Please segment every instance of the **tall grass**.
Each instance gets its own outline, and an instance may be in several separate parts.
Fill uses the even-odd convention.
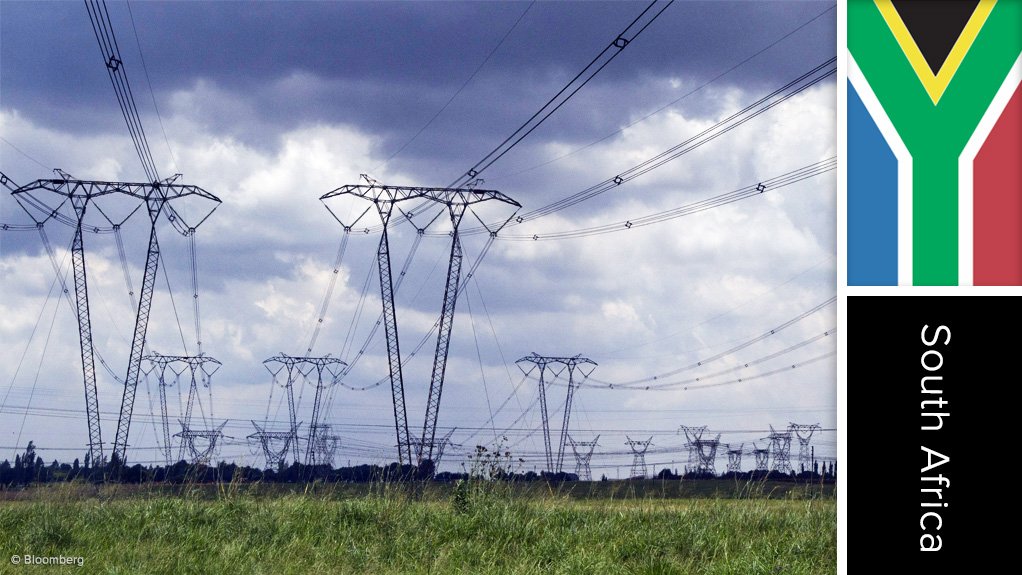
[[[335,487],[312,485],[306,493],[281,493],[266,486],[177,493],[103,492],[107,487],[78,487],[95,493],[54,491],[0,504],[0,572],[25,572],[8,562],[11,554],[84,555],[85,567],[47,567],[46,572],[105,573],[568,573],[823,574],[836,571],[836,512],[833,498],[735,499],[665,499],[654,496],[656,482],[649,482],[647,498],[617,494],[612,498],[578,497],[552,489],[527,493],[508,483],[469,482],[455,488],[416,490],[401,484],[374,484],[359,493],[342,493]]]

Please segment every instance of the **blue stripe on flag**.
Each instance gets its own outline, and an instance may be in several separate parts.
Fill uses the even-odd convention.
[[[849,81],[847,111],[847,175],[847,280],[849,285],[898,285],[898,240],[897,225],[898,183],[897,159],[853,87]]]

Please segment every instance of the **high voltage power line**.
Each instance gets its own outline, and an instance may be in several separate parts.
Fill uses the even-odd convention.
[[[683,100],[707,87],[756,58],[821,18],[828,13],[835,10],[836,6],[831,5],[820,13],[781,36],[775,39],[760,49],[696,87],[691,89],[684,94],[651,112],[598,139],[564,154],[524,169],[518,170],[512,173],[499,175],[495,177],[491,176],[490,180],[509,178],[549,165],[576,154],[595,145],[607,140],[629,128],[641,123],[666,110],[670,109]]]
[[[98,43],[113,87],[130,135],[148,181],[155,182],[160,179],[139,115],[131,87],[123,66],[124,61],[121,56],[105,1],[87,0],[85,2],[96,39]]]
[[[672,220],[761,195],[765,192],[782,188],[825,173],[835,170],[838,164],[835,156],[778,176],[760,181],[732,191],[674,208],[635,218],[597,226],[548,233],[524,234],[502,234],[499,239],[517,241],[555,240],[581,238],[615,232],[619,232]]]
[[[830,58],[786,84],[697,134],[666,150],[581,191],[541,207],[526,212],[518,216],[509,226],[519,225],[560,211],[598,196],[636,178],[662,166],[692,151],[733,130],[826,79],[836,73],[836,58]],[[463,234],[483,233],[485,229],[481,227],[464,229]]]
[[[537,0],[532,0],[524,10],[476,68],[435,114],[407,140],[392,153],[380,164],[373,168],[374,173],[388,164],[391,160],[397,156],[431,125],[451,104],[465,89],[504,43],[521,22],[535,4]]]
[[[617,382],[604,381],[594,377],[590,378],[592,382],[606,385],[623,386],[633,385],[656,381],[664,378],[673,376],[702,366],[709,363],[716,361],[775,335],[780,332],[836,302],[836,296],[832,296],[823,302],[774,327],[760,335],[744,341],[723,351],[682,367],[666,372],[642,378]]]
[[[464,186],[477,179],[479,175],[520,143],[566,103],[612,61],[675,1],[669,0],[656,12],[650,12],[659,0],[654,0],[606,46],[606,47],[526,121],[462,175],[450,183],[447,187]],[[383,227],[379,225],[368,228],[369,232],[379,232]],[[394,218],[394,223],[401,223],[406,218],[402,215]],[[421,210],[423,203],[411,210],[417,213]],[[626,37],[629,33],[633,34],[630,38]]]
[[[675,1],[669,0],[658,11],[647,16],[656,4],[658,0],[653,0],[630,24],[559,91],[552,97],[535,113],[497,146],[478,161],[462,176],[448,187],[460,185],[471,181],[516,146],[566,103],[612,61]],[[626,37],[634,27],[639,27],[630,38]]]
[[[741,125],[825,79],[835,72],[831,67],[837,59],[831,59],[784,87],[701,133],[599,184],[572,196],[524,214],[510,225],[520,224],[567,208],[590,199],[661,166]],[[495,239],[523,240],[556,239],[582,237],[650,225],[753,197],[769,190],[776,189],[834,170],[836,166],[835,158],[829,158],[787,173],[723,194],[675,208],[622,222],[545,234],[541,237],[537,235],[503,235],[498,238],[492,234],[468,274],[465,283],[457,289],[458,294],[467,287],[468,281]],[[656,12],[650,12],[658,2],[654,0],[628,27],[567,85],[531,118],[469,170],[459,181],[469,181],[506,154],[562,106],[583,87],[664,11],[674,0],[669,1]],[[86,0],[95,33],[104,55],[106,65],[134,145],[148,177],[154,182],[158,180],[156,169],[127,80],[113,34],[105,4],[95,0]],[[652,386],[641,386],[650,379],[635,380],[618,384],[608,383],[600,384],[598,380],[590,380],[588,387],[603,387],[619,389],[640,389],[676,387],[697,382],[751,366],[761,364],[811,344],[833,333],[832,329],[822,334],[802,341],[784,349],[745,363],[743,367],[736,367],[689,380],[660,383],[657,379],[671,376],[690,368],[685,368],[651,377],[657,383]],[[340,270],[350,231],[346,229],[339,248],[326,294],[319,309],[318,319],[308,346],[310,352],[316,344]],[[831,357],[833,352],[791,364],[787,367],[769,372],[761,373],[731,381],[693,386],[698,387],[729,384],[767,377],[785,370],[798,368]],[[496,409],[489,412],[489,418],[483,426],[478,428],[458,428],[464,431],[476,431],[470,437],[481,431],[496,431],[494,419],[516,394],[521,381]],[[195,327],[197,344],[201,347],[195,255],[194,238],[192,234],[190,248],[192,260],[192,283],[195,306]],[[390,159],[399,153],[436,119],[478,72],[478,68],[440,111],[435,115],[407,142],[391,155]],[[522,409],[522,413],[506,431],[516,433],[535,433],[533,429],[513,429],[529,412],[532,406]],[[482,63],[481,68],[514,29],[530,9],[526,9]],[[402,364],[415,355],[428,340],[439,324],[439,319],[432,330],[412,353],[398,359]],[[401,274],[402,279],[416,251],[423,235],[434,235],[427,233],[418,235]],[[362,357],[379,325],[378,321],[366,341],[356,354],[355,359]],[[739,350],[766,337],[765,334],[730,349],[726,354]],[[120,248],[121,236],[116,233],[118,228],[115,224],[109,231],[98,228],[89,231],[93,233],[114,232]],[[48,416],[70,416],[71,410],[47,410]],[[359,387],[344,385],[351,389],[365,390],[384,383],[385,378],[370,385]],[[248,426],[240,420],[226,420],[230,427]],[[184,341],[184,335],[178,318],[178,330],[187,354],[187,345]],[[244,445],[233,438],[227,438],[225,445]],[[476,338],[476,349],[482,370],[482,355],[478,349],[478,338]],[[172,289],[164,265],[164,271],[168,292]],[[350,343],[354,345],[354,330],[349,326]],[[120,253],[122,267],[127,268],[122,247]],[[364,304],[368,282],[363,287],[361,300]],[[331,389],[325,405],[329,406],[334,396]],[[372,429],[376,426],[360,426],[352,429]],[[363,446],[354,449],[378,449],[374,446]],[[273,394],[267,405],[267,421],[269,421],[269,409]],[[707,362],[724,356],[722,354],[702,361]],[[345,374],[350,370],[355,361],[345,368]],[[779,332],[791,323],[775,328]],[[164,135],[169,150],[170,144],[164,129]],[[345,338],[345,347],[349,349],[349,338]],[[474,230],[464,230],[462,234],[471,234]],[[654,448],[649,453],[658,453],[660,448]],[[613,454],[618,452],[605,451],[596,453]],[[25,406],[25,417],[31,408]],[[26,204],[33,200],[26,195]],[[6,410],[8,406],[0,406],[0,411]],[[637,32],[631,33],[632,27],[638,28]],[[173,313],[177,318],[176,305]],[[137,449],[152,449],[142,446]],[[128,291],[132,290],[128,281]],[[418,213],[420,209],[410,210]],[[774,334],[775,330],[771,330],[770,335]],[[381,444],[380,449],[387,447]],[[374,270],[370,268],[370,276]],[[798,28],[804,27],[809,21]],[[154,107],[156,102],[153,94]],[[141,43],[139,49],[141,58]]]

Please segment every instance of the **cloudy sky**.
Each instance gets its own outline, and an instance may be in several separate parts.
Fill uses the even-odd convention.
[[[110,2],[109,15],[160,176],[178,174],[223,200],[196,235],[202,351],[223,363],[212,384],[212,422],[227,421],[221,458],[262,463],[247,437],[253,419],[280,430],[288,412],[261,361],[277,353],[307,354],[344,232],[318,198],[366,173],[383,183],[444,187],[466,172],[569,82],[644,9],[646,2],[299,3]],[[593,473],[624,476],[630,463],[625,440],[653,437],[649,463],[679,468],[686,458],[678,425],[707,426],[724,441],[750,448],[769,428],[791,422],[835,425],[834,304],[824,305],[835,293],[835,174],[831,171],[733,203],[653,224],[564,239],[543,239],[550,234],[633,220],[738,190],[836,156],[834,75],[684,155],[585,202],[502,230],[458,300],[438,433],[456,428],[444,468],[457,469],[470,447],[502,437],[528,469],[544,467],[537,388],[513,363],[526,354],[587,357],[600,364],[576,394],[569,431],[578,441],[600,436]],[[586,189],[679,145],[835,56],[835,10],[830,2],[677,2],[544,123],[481,175],[483,184],[521,202],[524,214]],[[145,180],[83,3],[1,3],[0,14],[0,170],[19,186],[51,175],[54,167],[86,180]],[[0,236],[0,455],[10,457],[31,438],[47,460],[81,457],[87,439],[76,320],[36,231],[5,231]],[[352,233],[313,353],[356,363],[340,385],[325,393],[325,420],[341,438],[336,463],[383,463],[395,459],[393,418],[382,329],[368,338],[381,309],[374,259],[379,234]],[[166,354],[198,354],[188,242],[164,221],[158,225],[163,255],[149,330],[149,349]],[[123,379],[134,318],[113,234],[85,235],[96,350]],[[437,222],[415,252],[396,298],[402,350],[406,356],[427,336],[440,311],[450,241]],[[156,380],[139,384],[129,460],[161,462]],[[407,361],[405,377],[410,429],[420,434],[435,338]],[[140,285],[147,228],[139,213],[122,230],[132,285]],[[113,443],[121,391],[112,374],[98,369],[104,442]],[[68,273],[71,230],[53,221],[45,227],[63,274]],[[395,271],[410,253],[417,231],[404,222],[390,232]],[[6,192],[0,202],[0,223],[25,224],[31,220]],[[552,426],[558,434],[566,389],[558,379],[549,391]],[[466,270],[483,251],[486,234],[465,236]],[[188,380],[168,389],[172,423],[178,418]],[[298,420],[310,422],[314,387],[302,384]],[[813,440],[818,455],[835,455],[835,433],[826,431]],[[210,425],[209,390],[203,389],[195,426]],[[193,218],[211,206],[193,202],[180,210]],[[676,372],[638,386],[619,384]]]

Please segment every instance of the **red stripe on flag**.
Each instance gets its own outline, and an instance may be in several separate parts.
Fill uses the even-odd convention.
[[[1018,86],[974,161],[974,285],[1022,285],[1022,86]]]

